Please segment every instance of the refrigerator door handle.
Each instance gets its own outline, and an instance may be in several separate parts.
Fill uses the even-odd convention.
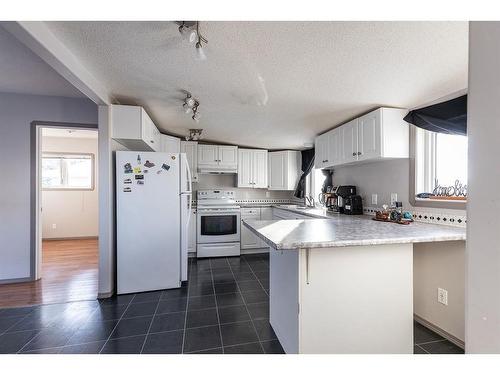
[[[183,186],[186,183],[187,183],[187,188],[188,189],[184,190],[185,186],[182,187],[181,193],[191,193],[192,191],[192,177],[187,158],[186,154],[182,153],[181,152],[182,163],[184,164],[187,174],[186,172],[187,177],[187,181],[182,181]]]

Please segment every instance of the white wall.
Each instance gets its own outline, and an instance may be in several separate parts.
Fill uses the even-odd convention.
[[[31,122],[36,120],[41,121],[69,122],[74,123],[97,123],[97,106],[87,99],[79,99],[43,96],[0,93],[0,159],[4,168],[9,167],[1,176],[0,192],[0,280],[30,278],[31,222],[30,200],[31,196],[30,165],[30,138]]]
[[[464,319],[465,271],[464,261],[465,243],[460,242],[421,244],[414,244],[414,310],[417,315],[448,333],[463,341],[465,323]],[[403,207],[407,209],[412,208],[409,202],[409,159],[400,159],[396,160],[386,160],[360,165],[334,168],[333,185],[348,184],[356,185],[359,193],[364,199],[364,206],[371,206],[371,194],[378,194],[378,207],[390,203],[390,193],[398,193],[398,200],[403,201]],[[449,290],[449,306],[444,306],[437,302],[437,286]],[[460,214],[465,214],[464,210],[425,208],[425,212],[436,212]]]
[[[53,137],[42,136],[42,152],[62,152],[89,153],[94,155],[94,190],[69,191],[59,190],[42,190],[42,239],[60,238],[98,237],[98,180],[97,176],[98,170],[98,152],[97,154],[98,138]],[[57,225],[54,230],[53,224]]]
[[[469,39],[469,83],[468,106],[468,153],[469,163],[467,244],[466,255],[467,273],[466,282],[467,286],[466,303],[466,353],[500,353],[500,196],[499,192],[500,178],[500,104],[500,22],[470,22]]]
[[[414,313],[419,317],[423,318],[448,333],[462,341],[465,341],[465,326],[464,322],[465,308],[465,271],[465,241],[451,241],[440,243],[436,247],[436,243],[422,243],[414,244]],[[448,291],[448,306],[437,302],[437,288],[442,288]]]

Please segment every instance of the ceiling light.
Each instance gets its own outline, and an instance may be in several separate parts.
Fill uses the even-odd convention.
[[[201,137],[203,129],[189,129],[189,134],[185,137],[186,141],[196,141],[200,139],[201,139]]]
[[[192,113],[192,119],[197,122],[198,122],[200,118],[199,107],[199,101],[192,96],[189,92],[186,92],[186,98],[184,99],[183,108],[186,114],[188,114]]]
[[[188,114],[192,111],[192,107],[191,109],[185,102],[183,105],[183,106],[185,113]]]
[[[199,42],[197,42],[196,45],[197,58],[202,61],[207,59],[206,55],[204,51],[201,43]]]
[[[196,104],[196,100],[189,94],[187,94],[187,96],[185,100],[185,105],[190,108],[193,108]]]
[[[188,26],[185,21],[182,21],[181,25],[179,27],[179,31],[184,39],[188,41],[190,43],[194,43],[196,39],[197,35],[197,32],[193,29]]]
[[[192,117],[193,120],[198,123],[201,116],[199,113],[199,112],[196,111],[196,113],[195,111]]]

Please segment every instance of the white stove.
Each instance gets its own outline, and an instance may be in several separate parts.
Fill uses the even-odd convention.
[[[234,191],[228,190],[198,190],[197,195],[197,257],[240,256],[240,207],[236,204]]]

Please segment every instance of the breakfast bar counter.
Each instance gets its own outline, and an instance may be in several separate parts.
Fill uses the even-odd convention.
[[[328,219],[289,220],[243,221],[245,225],[267,243],[271,248],[278,249],[323,248],[368,245],[395,244],[400,243],[431,242],[458,240],[465,240],[466,232],[464,228],[415,222],[405,225],[375,221],[366,215],[352,216],[335,214],[324,217]]]
[[[309,216],[318,218],[289,220],[243,221],[244,225],[270,245],[270,322],[286,353],[404,353],[413,354],[413,242],[465,241],[465,229],[455,227],[414,222],[409,225],[372,221],[370,216],[349,216],[309,211]]]

